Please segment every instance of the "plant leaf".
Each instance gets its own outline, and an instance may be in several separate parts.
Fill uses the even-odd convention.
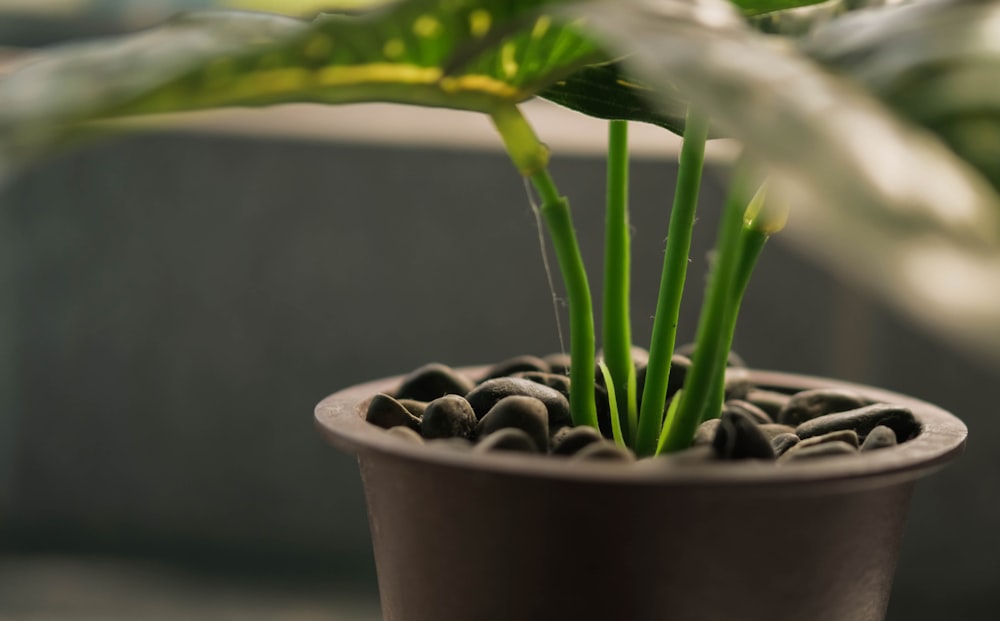
[[[519,102],[583,65],[604,57],[591,40],[537,12],[539,8],[567,0],[511,0],[502,4],[485,0],[411,0],[355,15],[326,15],[310,23],[275,16],[237,12],[190,13],[149,31],[104,42],[66,46],[0,80],[0,158],[57,139],[66,128],[85,121],[130,115],[234,106],[255,106],[289,102],[341,103],[365,101],[383,101],[456,108],[488,112],[499,105]]]
[[[596,1],[564,8],[568,18],[586,17],[589,29],[624,56],[630,71],[656,89],[678,88],[705,111],[724,132],[742,141],[749,155],[764,162],[795,208],[788,228],[811,232],[808,244],[839,265],[847,267],[911,312],[996,355],[1000,354],[1000,246],[1000,197],[978,173],[930,134],[900,120],[858,84],[829,73],[782,40],[775,40],[741,26],[722,23],[710,30],[676,17],[683,0],[662,0],[653,7],[639,2],[620,2],[614,7]],[[715,3],[704,0],[698,4],[707,12]],[[989,90],[994,93],[1000,81],[992,79]]]
[[[685,120],[686,102],[677,89],[667,92],[659,92],[654,96],[663,104],[654,108],[642,93],[652,90],[638,80],[627,78],[617,62],[586,66],[540,92],[540,96],[558,104],[590,116],[611,120],[624,120],[644,122],[660,126],[679,135],[683,134]]]
[[[625,120],[645,122],[663,127],[679,135],[683,134],[687,100],[674,85],[668,91],[651,92],[653,88],[639,79],[625,74],[625,69],[620,62],[587,66],[542,91],[539,95],[551,101],[590,116],[612,120]],[[781,0],[758,2],[743,0],[733,2],[750,15],[749,22],[762,31],[774,34],[800,35],[831,19],[848,11],[872,4],[879,4],[887,0],[829,0],[815,4],[815,0],[785,2]],[[705,28],[712,28],[714,24],[710,20],[701,22]],[[718,130],[714,129],[711,138],[721,137]],[[659,102],[655,107],[650,104],[650,98]],[[694,13],[688,19],[698,19],[698,13]]]
[[[822,0],[731,0],[733,4],[740,8],[744,14],[752,16],[770,12],[792,9],[800,7],[812,5],[822,2]]]
[[[898,113],[936,133],[961,157],[975,166],[1000,190],[1000,25],[1000,2],[985,3],[962,0],[894,6],[859,12],[830,23],[801,41],[802,49],[815,58],[860,81]]]

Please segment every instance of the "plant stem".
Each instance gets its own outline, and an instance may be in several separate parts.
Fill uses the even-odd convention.
[[[626,418],[627,424],[622,425],[627,442],[632,443],[636,434],[637,416],[635,398],[635,369],[632,357],[629,292],[630,288],[630,241],[628,207],[628,121],[612,120],[609,124],[609,140],[607,167],[603,317],[603,357],[609,371],[612,385],[608,388],[615,391],[618,414]]]
[[[615,392],[615,385],[612,380],[610,370],[605,362],[602,359],[598,364],[599,369],[603,376],[608,390],[610,415],[611,419],[612,435],[613,439],[618,446],[623,447],[627,446],[623,433],[620,414],[618,410],[617,400]]]
[[[654,453],[663,421],[671,359],[675,347],[677,326],[689,258],[692,235],[704,161],[704,152],[708,134],[709,124],[707,119],[689,108],[679,164],[678,179],[670,220],[660,285],[650,345],[650,352],[639,418],[639,429],[635,449],[638,456],[647,456]]]
[[[737,269],[732,285],[731,298],[727,308],[722,330],[726,342],[723,348],[727,356],[731,349],[737,321],[743,298],[760,254],[770,235],[781,230],[784,226],[787,219],[787,205],[767,202],[767,186],[766,181],[758,190],[744,211],[742,229],[740,235]],[[703,418],[721,410],[724,399],[726,364],[717,368],[713,383],[712,399],[706,406],[702,413]]]
[[[670,417],[665,421],[656,453],[675,451],[689,446],[696,429],[709,410],[720,398],[721,384],[732,336],[726,334],[728,327],[736,320],[731,317],[742,251],[741,247],[745,201],[744,178],[741,170],[737,172],[726,200],[722,216],[714,261],[698,326],[692,363],[687,375],[681,400],[674,417]]]
[[[522,174],[529,178],[539,194],[542,202],[540,209],[554,247],[569,302],[571,367],[570,372],[570,404],[574,424],[598,427],[595,396],[595,338],[592,301],[585,268],[572,224],[568,200],[560,195],[547,169],[548,152],[515,105],[498,107],[491,115],[493,121],[504,142],[507,152]]]
[[[739,246],[739,256],[737,260],[737,271],[733,278],[732,289],[719,333],[723,340],[721,347],[727,358],[731,349],[740,308],[751,275],[761,252],[769,236],[765,233],[745,226],[741,232]],[[708,400],[701,413],[702,418],[699,423],[721,412],[725,393],[725,375],[727,364],[725,360],[721,365],[716,365]]]

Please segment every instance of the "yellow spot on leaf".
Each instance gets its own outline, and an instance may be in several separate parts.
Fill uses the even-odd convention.
[[[308,58],[315,60],[324,60],[328,58],[333,48],[333,42],[331,38],[323,34],[314,34],[308,41],[305,48],[305,53]]]
[[[440,80],[440,86],[443,91],[451,94],[472,91],[489,94],[510,101],[519,101],[524,98],[524,94],[512,86],[489,76],[476,74],[454,77],[446,76]]]
[[[441,32],[442,26],[438,19],[430,15],[422,15],[413,22],[413,33],[420,37],[427,38],[433,37]]]
[[[516,57],[517,48],[515,42],[506,42],[501,49],[501,67],[505,77],[510,78],[517,74],[519,66]]]
[[[490,29],[492,20],[492,15],[487,11],[482,9],[478,9],[471,12],[469,18],[470,32],[477,37],[481,37],[487,33]]]
[[[383,46],[383,54],[390,59],[398,59],[405,53],[405,43],[400,39],[394,38],[385,42]]]
[[[640,90],[651,91],[652,89],[643,85],[620,78],[616,78],[616,83],[621,86],[628,88]]]
[[[551,18],[544,15],[539,17],[535,23],[530,36],[535,39],[541,39],[547,32],[551,25]]]
[[[374,63],[365,65],[349,66],[333,66],[322,69],[317,76],[321,86],[330,86],[372,83],[430,84],[438,82],[442,76],[442,69],[435,67],[423,67],[412,65],[404,65],[389,63]]]

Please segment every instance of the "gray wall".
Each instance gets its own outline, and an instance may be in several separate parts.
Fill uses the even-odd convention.
[[[65,154],[30,171],[0,195],[0,365],[4,404],[0,416],[0,550],[26,555],[49,551],[141,556],[288,573],[311,572],[366,584],[374,579],[360,485],[353,461],[323,446],[312,429],[311,406],[334,389],[438,360],[458,366],[559,349],[550,295],[540,264],[537,230],[520,180],[502,155],[178,134],[138,136]],[[973,433],[963,461],[918,488],[891,611],[891,619],[992,619],[1000,599],[993,588],[1000,583],[997,482],[1000,432],[996,407],[998,373],[917,333],[868,297],[784,248],[779,241],[768,246],[746,301],[736,347],[755,366],[829,375],[883,385],[937,402],[967,420]],[[670,163],[638,162],[633,171],[635,338],[648,334],[674,171]],[[597,269],[601,243],[602,163],[586,158],[556,158],[552,171],[572,202],[589,267]],[[691,337],[720,195],[717,171],[704,192],[681,338]]]

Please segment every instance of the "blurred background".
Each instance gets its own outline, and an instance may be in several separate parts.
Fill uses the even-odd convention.
[[[380,618],[363,497],[354,461],[322,444],[312,425],[312,407],[325,395],[354,383],[405,371],[432,360],[459,366],[560,350],[552,299],[542,264],[537,225],[523,186],[483,117],[385,106],[286,106],[264,111],[226,111],[169,120],[145,131],[65,152],[32,167],[0,193],[0,619],[261,619],[373,621]],[[1000,581],[1000,419],[997,415],[999,368],[925,334],[788,243],[795,230],[776,237],[765,251],[744,305],[735,347],[753,366],[837,377],[913,394],[952,411],[970,425],[969,450],[959,462],[917,486],[888,619],[895,621],[995,619]],[[650,328],[676,162],[676,140],[663,131],[633,126],[634,334],[643,343]],[[603,124],[541,103],[528,107],[542,138],[554,148],[553,176],[571,199],[587,265],[596,276],[603,239]],[[34,45],[142,26],[162,18],[154,3],[0,0],[0,43],[10,59]],[[712,148],[681,328],[683,341],[692,337],[731,148],[720,143]]]

